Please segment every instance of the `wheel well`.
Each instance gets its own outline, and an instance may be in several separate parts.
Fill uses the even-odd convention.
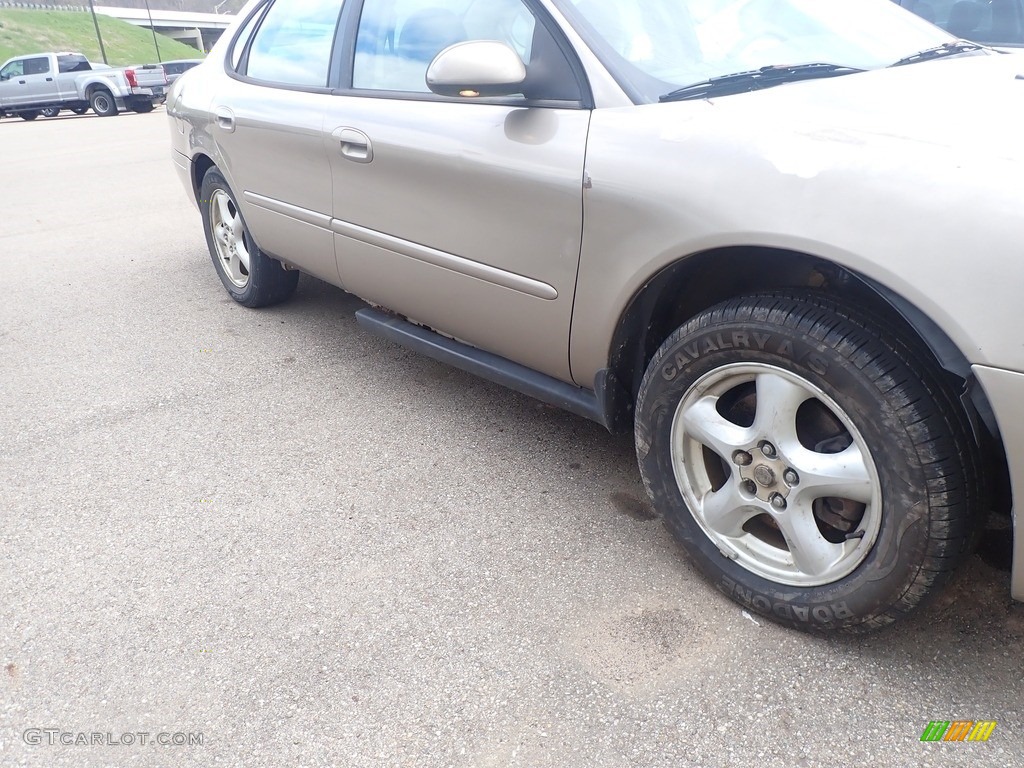
[[[198,154],[192,161],[191,181],[195,198],[198,203],[203,179],[210,168],[216,166],[211,158],[203,154]]]
[[[976,384],[968,360],[950,339],[931,319],[906,299],[863,276],[825,260],[803,253],[778,249],[745,247],[720,249],[699,253],[670,265],[648,281],[621,315],[613,342],[609,373],[619,394],[604,394],[617,402],[606,404],[618,428],[632,426],[632,411],[646,367],[666,338],[678,327],[709,307],[735,297],[781,289],[812,288],[851,301],[924,346],[948,373],[975,428],[976,442],[1003,470],[995,485],[1008,487],[1005,457],[993,411],[981,387]]]
[[[94,93],[99,91],[103,91],[110,95],[110,90],[106,86],[99,84],[94,84],[87,87],[85,95],[87,99],[91,99]]]

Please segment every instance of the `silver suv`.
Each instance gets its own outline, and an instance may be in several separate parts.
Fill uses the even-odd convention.
[[[993,511],[1010,512],[1008,487],[1024,494],[1024,353],[1017,312],[1022,284],[1024,63],[952,37],[885,0],[253,0],[208,58],[174,85],[168,101],[175,165],[199,210],[213,262],[227,293],[249,308],[287,300],[302,271],[350,291],[370,304],[357,318],[370,331],[620,431],[633,431],[642,476],[655,508],[710,583],[749,609],[793,627],[822,632],[872,630],[905,616],[946,581]],[[1013,595],[1024,599],[1024,536],[1016,542]]]

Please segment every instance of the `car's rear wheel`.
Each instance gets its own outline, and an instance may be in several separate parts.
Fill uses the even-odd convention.
[[[151,102],[143,101],[139,101],[132,105],[132,110],[137,113],[149,113],[155,110],[154,104]]]
[[[90,96],[90,105],[95,113],[102,117],[118,115],[118,107],[112,95],[106,90],[101,88],[92,92]]]
[[[964,410],[935,361],[871,316],[822,295],[809,293],[747,297],[712,307],[670,335],[651,361],[641,386],[636,418],[637,451],[644,482],[670,529],[713,584],[745,607],[793,627],[815,631],[862,631],[885,626],[910,611],[944,581],[966,551],[984,505],[978,454]]]
[[[24,120],[28,121],[32,121],[38,118],[40,114],[40,111],[31,110],[29,111],[23,111],[18,113],[20,117]]]
[[[240,304],[252,308],[272,305],[285,300],[294,292],[298,282],[299,272],[292,270],[286,270],[280,262],[262,253],[249,233],[234,196],[222,174],[212,167],[204,177],[201,190],[200,204],[209,251],[221,280],[230,295]]]
[[[87,108],[83,107],[75,107],[70,109],[74,114],[78,115],[82,115],[86,113]]]

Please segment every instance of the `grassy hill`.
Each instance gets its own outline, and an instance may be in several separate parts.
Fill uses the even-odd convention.
[[[91,61],[102,62],[91,14],[84,12],[0,9],[0,64],[11,57],[36,52],[59,51],[83,52]],[[100,30],[109,63],[113,66],[156,62],[157,58],[151,31],[108,17],[98,15]],[[202,54],[193,47],[158,34],[161,60],[201,58]]]

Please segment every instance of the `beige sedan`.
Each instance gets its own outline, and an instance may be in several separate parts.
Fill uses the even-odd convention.
[[[1024,61],[957,40],[884,0],[253,0],[205,61],[174,84],[168,101],[174,161],[200,211],[213,263],[229,295],[253,309],[288,299],[301,270],[350,291],[374,307],[357,313],[366,329],[620,431],[634,431],[641,474],[657,511],[710,583],[749,609],[801,630],[857,632],[886,626],[915,608],[947,580],[992,512],[1012,514],[1012,491],[1024,492],[1024,373],[1017,309],[1022,281]],[[1024,536],[1016,542],[1012,594],[1024,599]]]

